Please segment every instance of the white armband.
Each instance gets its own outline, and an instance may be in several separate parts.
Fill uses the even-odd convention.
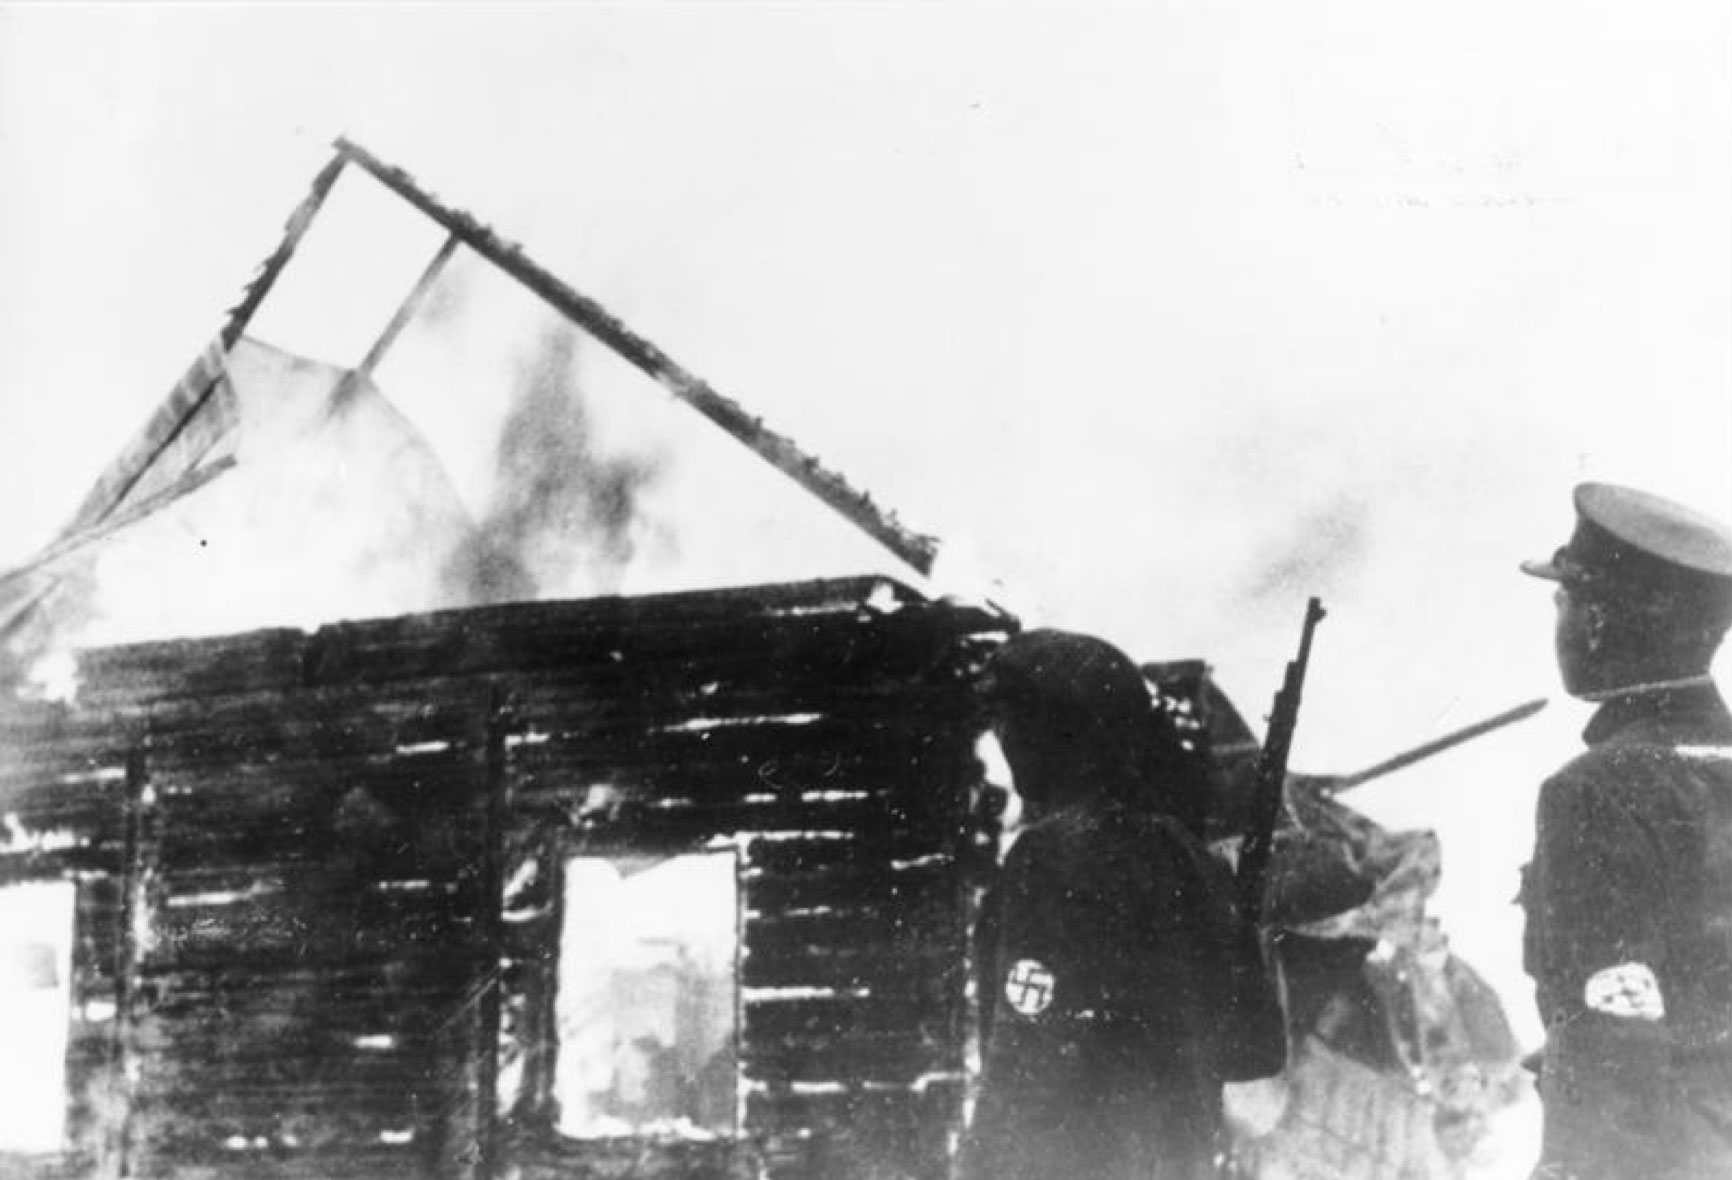
[[[1017,960],[1008,973],[1004,987],[1004,993],[1013,1010],[1022,1016],[1032,1018],[1044,1012],[1052,1003],[1056,982],[1053,972],[1039,961],[1031,959]]]
[[[1619,1018],[1658,1021],[1664,1017],[1665,1009],[1658,979],[1650,968],[1642,963],[1628,962],[1596,972],[1587,981],[1584,991],[1584,1001],[1588,1009]]]

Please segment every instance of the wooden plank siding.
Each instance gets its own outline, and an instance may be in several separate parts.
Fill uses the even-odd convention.
[[[699,593],[505,606],[81,652],[76,704],[0,704],[0,883],[66,879],[77,883],[65,1151],[53,1157],[0,1157],[0,1173],[40,1176],[350,1177],[641,1176],[943,1178],[964,1095],[971,850],[980,847],[970,674],[1015,622],[995,613],[930,602],[885,579],[850,579]],[[559,1136],[552,1093],[563,864],[575,854],[665,854],[730,849],[739,867],[738,1134],[715,1142],[588,1141]]]

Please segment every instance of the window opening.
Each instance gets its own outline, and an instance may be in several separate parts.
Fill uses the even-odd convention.
[[[71,965],[76,887],[69,881],[19,883],[0,887],[0,1046],[0,1095],[0,1152],[47,1153],[62,1151],[66,1127],[66,1062],[71,1010]]]
[[[627,1136],[708,1139],[733,1135],[736,1125],[739,910],[737,855],[728,850],[659,857],[578,855],[566,861],[563,927],[555,1008],[559,1049],[553,1080],[560,1134],[587,1139]]]

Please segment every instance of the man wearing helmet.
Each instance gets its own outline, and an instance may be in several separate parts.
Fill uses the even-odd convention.
[[[1575,534],[1549,561],[1523,563],[1525,572],[1557,583],[1556,655],[1565,691],[1599,706],[1583,736],[1588,749],[1543,784],[1537,808],[1535,852],[1524,879],[1524,959],[1548,1033],[1540,1084],[1545,1126],[1537,1180],[1698,1180],[1732,1176],[1732,720],[1707,671],[1732,616],[1732,530],[1687,508],[1633,489],[1588,483],[1575,490]]]
[[[963,1152],[964,1175],[973,1180],[1198,1180],[1212,1175],[1221,1124],[1221,1083],[1280,1071],[1285,1049],[1279,1014],[1253,935],[1239,917],[1228,872],[1198,839],[1206,799],[1206,770],[1155,708],[1140,672],[1123,653],[1096,638],[1037,630],[1009,640],[994,657],[983,688],[996,732],[1031,824],[1018,836],[985,903],[978,937],[984,1068],[979,1103]]]

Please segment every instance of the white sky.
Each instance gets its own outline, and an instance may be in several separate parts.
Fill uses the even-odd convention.
[[[1223,5],[180,5],[0,5],[0,563],[40,546],[210,336],[339,134],[349,134],[498,229],[707,379],[1013,587],[1038,621],[1101,633],[1145,659],[1206,655],[1247,714],[1263,714],[1312,592],[1328,604],[1294,758],[1297,769],[1347,771],[1553,688],[1548,593],[1513,569],[1568,534],[1570,485],[1585,477],[1630,482],[1732,516],[1732,11],[1723,4],[1267,2]],[[1458,950],[1490,976],[1533,1040],[1512,896],[1538,778],[1573,752],[1584,711],[1563,703],[1523,726],[1361,791],[1354,800],[1386,823],[1437,827],[1445,845],[1444,919]],[[667,441],[686,554],[731,581],[897,567],[711,442]]]

